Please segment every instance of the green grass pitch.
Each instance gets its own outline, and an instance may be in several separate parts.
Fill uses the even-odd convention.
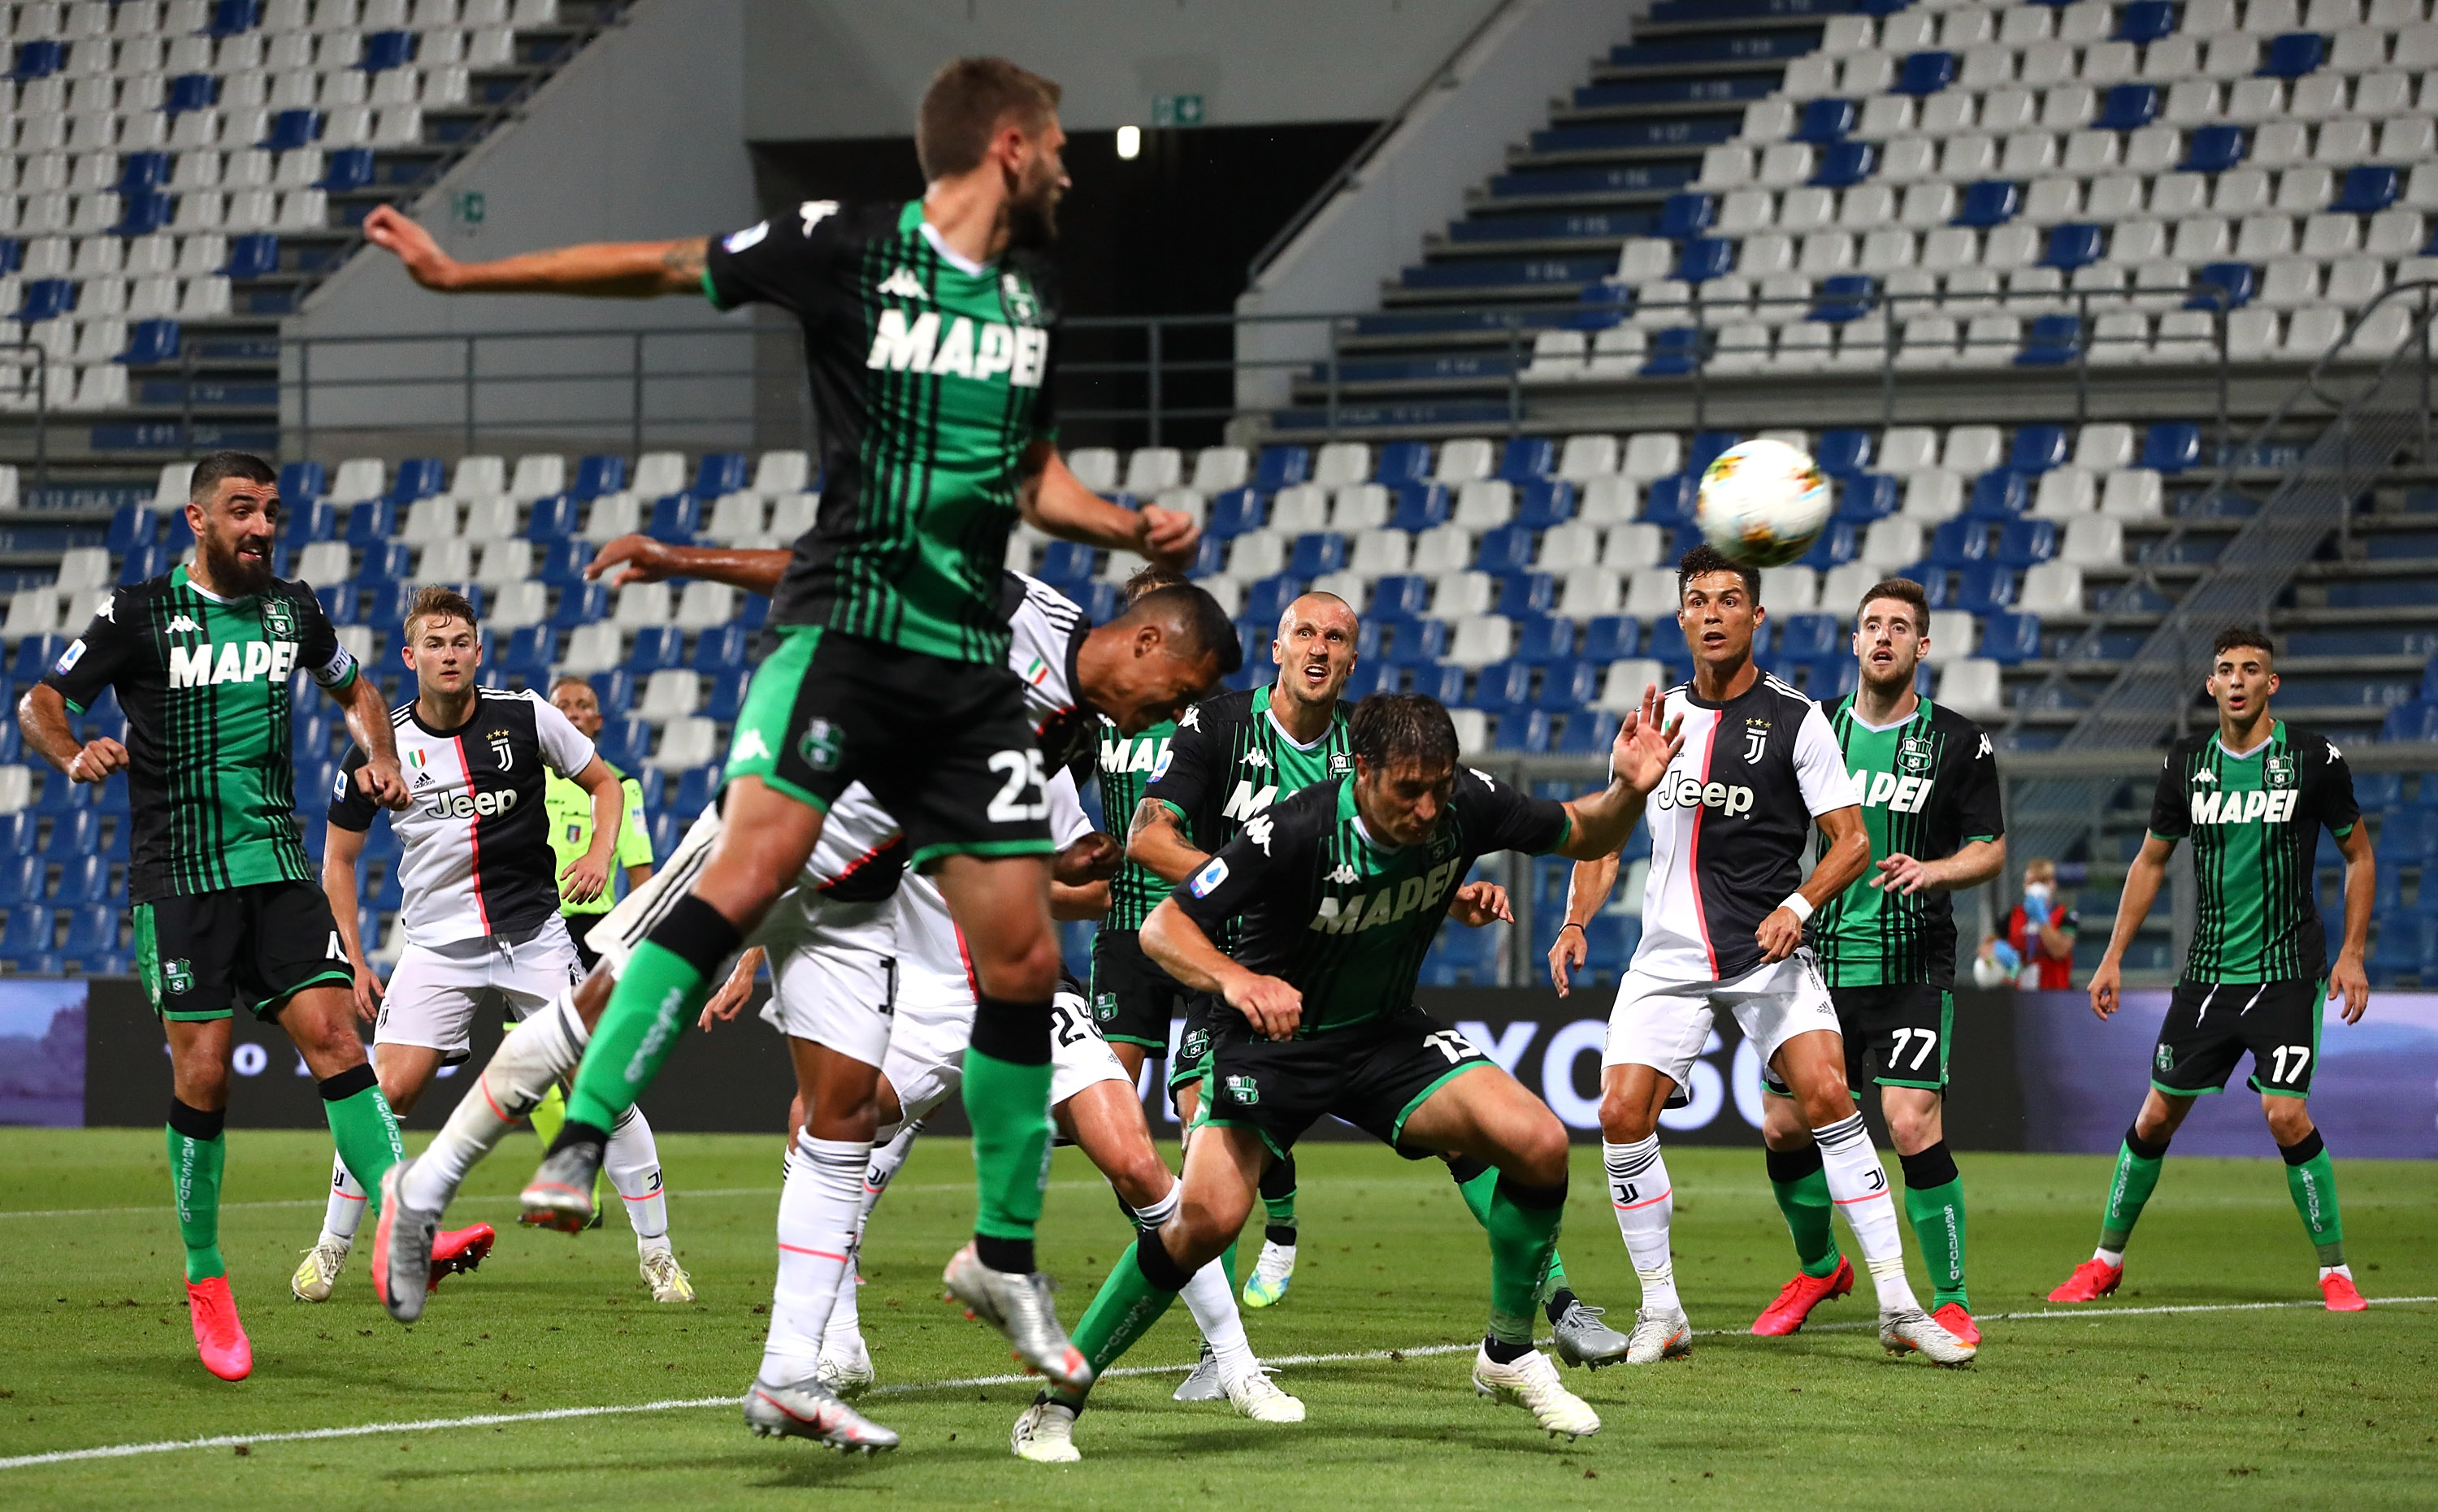
[[[936,1275],[972,1212],[963,1147],[938,1139],[922,1148],[878,1213],[866,1255],[865,1325],[886,1389],[867,1405],[907,1439],[895,1455],[850,1461],[805,1444],[751,1439],[731,1405],[469,1425],[0,1468],[0,1504],[17,1509],[164,1504],[242,1508],[966,1505],[1142,1508],[1199,1502],[1270,1506],[2422,1506],[2438,1495],[2438,1304],[2394,1304],[2354,1316],[2244,1304],[2316,1302],[2311,1256],[2272,1161],[2170,1160],[2118,1299],[2073,1316],[1988,1321],[1979,1365],[1955,1373],[1882,1356],[1860,1297],[1829,1305],[1793,1340],[1737,1337],[1793,1268],[1757,1152],[1673,1149],[1680,1286],[1701,1336],[1689,1363],[1567,1376],[1605,1419],[1599,1436],[1564,1446],[1469,1391],[1465,1345],[1479,1335],[1488,1270],[1483,1239],[1436,1163],[1407,1164],[1371,1146],[1308,1145],[1302,1156],[1303,1261],[1289,1299],[1247,1320],[1263,1355],[1354,1357],[1289,1366],[1280,1380],[1310,1406],[1304,1426],[1260,1428],[1213,1404],[1171,1404],[1174,1373],[1107,1380],[1077,1430],[1086,1463],[1058,1469],[1013,1461],[1006,1433],[1030,1386],[927,1384],[1008,1372],[1004,1349],[937,1299]],[[330,1304],[291,1301],[285,1277],[316,1229],[329,1145],[319,1134],[232,1133],[222,1241],[257,1361],[253,1379],[232,1386],[207,1378],[193,1355],[158,1132],[1,1131],[0,1459],[103,1446],[729,1397],[741,1393],[757,1363],[772,1272],[777,1139],[680,1135],[662,1139],[678,1245],[702,1294],[694,1307],[655,1307],[641,1289],[622,1221],[580,1239],[514,1230],[512,1194],[538,1149],[521,1135],[479,1171],[452,1219],[499,1223],[502,1242],[479,1275],[450,1280],[412,1331],[385,1318],[358,1257]],[[2052,1311],[2040,1297],[2090,1251],[2108,1164],[2098,1158],[1967,1154],[1973,1298],[1982,1314]],[[2356,1274],[2372,1297],[2438,1296],[2438,1165],[2352,1161],[2339,1167]],[[1071,1151],[1058,1156],[1041,1249],[1071,1322],[1127,1238],[1106,1190]],[[1579,1151],[1564,1250],[1580,1292],[1630,1316],[1634,1283],[1603,1202],[1597,1151]],[[1180,1307],[1125,1363],[1181,1367],[1194,1347]]]

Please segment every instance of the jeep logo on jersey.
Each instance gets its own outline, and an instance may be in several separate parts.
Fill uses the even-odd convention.
[[[1249,781],[1239,781],[1223,805],[1222,818],[1242,822],[1274,803],[1280,790],[1275,784],[1257,787]]]
[[[1407,877],[1398,884],[1341,900],[1334,897],[1323,898],[1308,927],[1324,934],[1349,935],[1397,922],[1420,910],[1437,906],[1456,881],[1462,857],[1440,863],[1424,874]]]
[[[1048,332],[1037,328],[1011,326],[995,322],[977,323],[960,315],[943,331],[941,313],[928,310],[910,323],[906,311],[892,307],[881,312],[867,362],[869,368],[960,377],[985,381],[1003,374],[1011,386],[1035,388],[1042,382],[1048,349]]]
[[[438,799],[424,810],[431,817],[438,818],[487,817],[506,814],[516,806],[519,797],[513,789],[494,792],[458,793]]]
[[[2260,822],[2284,823],[2293,818],[2301,795],[2298,788],[2287,788],[2276,791],[2258,789],[2247,791],[2198,793],[2190,794],[2191,820],[2194,825]]]
[[[1864,806],[1885,806],[1889,812],[1901,814],[1925,812],[1935,779],[1884,771],[1872,773],[1857,769],[1852,775],[1856,790],[1864,794]]]
[[[188,647],[170,647],[169,686],[175,689],[253,681],[266,677],[274,681],[286,678],[294,669],[299,649],[293,642],[222,642],[216,650],[209,641]]]
[[[1705,783],[1689,774],[1680,774],[1673,782],[1664,782],[1653,797],[1660,809],[1705,807],[1720,809],[1724,817],[1736,817],[1750,811],[1755,803],[1755,792],[1748,786],[1717,782]]]

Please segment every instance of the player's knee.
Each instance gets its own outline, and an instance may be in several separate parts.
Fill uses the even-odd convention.
[[[1569,1145],[1566,1130],[1554,1115],[1546,1113],[1512,1141],[1511,1160],[1501,1159],[1500,1168],[1535,1186],[1544,1187],[1563,1185],[1566,1177]]]
[[[1028,940],[1015,942],[986,960],[977,955],[976,969],[984,994],[1016,1001],[1041,1001],[1050,998],[1055,990],[1062,965],[1062,958],[1054,935],[1046,928]]]
[[[216,1056],[187,1053],[172,1056],[173,1096],[187,1106],[206,1110],[217,1110],[226,1107],[230,1071],[226,1063]]]
[[[2288,1097],[2264,1097],[2263,1103],[2267,1124],[2275,1141],[2282,1146],[2296,1144],[2312,1131],[2314,1125],[2307,1113],[2307,1104],[2304,1099]]]
[[[1937,1131],[1932,1115],[1922,1110],[1899,1107],[1886,1107],[1884,1111],[1891,1138],[1900,1152],[1914,1152],[1936,1141]]]
[[[1656,1110],[1641,1099],[1628,1099],[1616,1088],[1604,1091],[1599,1109],[1599,1121],[1604,1139],[1611,1143],[1634,1143],[1649,1137],[1657,1128]]]
[[[1151,1206],[1166,1195],[1176,1180],[1147,1142],[1140,1150],[1121,1158],[1107,1174],[1119,1199],[1130,1208],[1139,1210]]]

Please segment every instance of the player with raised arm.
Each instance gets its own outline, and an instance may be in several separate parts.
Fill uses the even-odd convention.
[[[1666,693],[1668,715],[1684,723],[1682,751],[1653,795],[1650,814],[1653,851],[1645,891],[1642,939],[1616,993],[1603,1050],[1600,1116],[1610,1197],[1643,1292],[1629,1362],[1641,1364],[1690,1355],[1692,1329],[1677,1295],[1669,1243],[1672,1191],[1657,1136],[1658,1116],[1703,1051],[1718,1010],[1731,1012],[1764,1064],[1788,1087],[1820,1151],[1832,1201],[1846,1213],[1877,1286],[1882,1343],[1894,1352],[1917,1347],[1941,1365],[1970,1362],[1975,1352],[1920,1309],[1904,1274],[1901,1239],[1884,1172],[1848,1092],[1837,1013],[1803,931],[1813,913],[1860,879],[1871,861],[1871,843],[1838,741],[1818,706],[1752,662],[1753,634],[1764,619],[1758,572],[1703,545],[1679,560],[1680,622],[1695,653],[1694,678]],[[1574,869],[1565,920],[1579,926],[1599,911],[1616,879],[1617,857],[1606,853]],[[1825,842],[1809,880],[1801,876],[1800,858],[1815,824]],[[1551,952],[1552,974],[1563,995],[1569,958]]]
[[[2267,1124],[2284,1160],[2289,1194],[2318,1256],[2318,1283],[2329,1311],[2366,1310],[2347,1263],[2333,1165],[2307,1106],[2326,1002],[2341,997],[2344,1023],[2358,1023],[2369,1000],[2363,956],[2375,890],[2375,857],[2342,754],[2323,735],[2288,726],[2270,708],[2279,682],[2268,635],[2235,625],[2216,637],[2207,689],[2219,710],[2217,730],[2179,741],[2164,760],[2142,849],[2130,866],[2108,946],[2088,988],[2094,1011],[2104,1022],[2119,1008],[2123,955],[2155,901],[2176,842],[2190,839],[2198,894],[2197,925],[2152,1055],[2151,1087],[2124,1139],[2111,1183],[2097,1248],[2048,1299],[2057,1302],[2094,1302],[2119,1288],[2129,1238],[2159,1179],[2166,1148],[2198,1097],[2218,1093],[2247,1052]],[[2313,881],[2320,829],[2334,834],[2344,863],[2344,937],[2331,969]]]
[[[404,948],[384,990],[359,933],[357,863],[376,812],[352,777],[367,759],[361,746],[347,751],[329,806],[322,880],[352,970],[357,1014],[376,1024],[374,1062],[383,1095],[401,1117],[409,1114],[442,1068],[467,1060],[475,1013],[495,1011],[520,1020],[580,979],[583,969],[558,914],[561,890],[581,900],[603,889],[613,852],[605,838],[559,868],[549,840],[544,778],[563,775],[592,799],[598,835],[616,835],[623,795],[618,781],[583,733],[537,695],[478,687],[483,642],[474,607],[457,590],[433,585],[416,592],[402,625],[401,659],[415,674],[415,696],[388,716],[414,803],[391,822],[399,842]],[[615,1134],[610,1166],[637,1230],[643,1275],[660,1300],[691,1300],[691,1291],[670,1250],[657,1153],[648,1125],[636,1111]],[[335,1162],[324,1228],[291,1281],[300,1301],[327,1300],[366,1207],[364,1188],[342,1160]],[[488,1224],[462,1234],[417,1232],[414,1214],[385,1194],[371,1258],[376,1292],[389,1300],[387,1252],[404,1222],[407,1243],[435,1274],[477,1264],[491,1245]]]
[[[380,692],[340,642],[309,586],[276,578],[273,565],[281,512],[274,470],[257,456],[219,450],[195,464],[185,517],[197,540],[194,562],[115,592],[17,710],[24,742],[69,782],[99,783],[126,771],[133,827],[128,878],[140,981],[167,1033],[173,1088],[166,1139],[196,1345],[207,1369],[224,1380],[244,1379],[253,1365],[217,1239],[235,1006],[280,1026],[317,1081],[339,1156],[351,1169],[377,1179],[399,1157],[398,1129],[355,1029],[347,958],[294,817],[291,676],[302,670],[343,709],[349,732],[370,757],[351,776],[367,800],[397,810],[410,804]],[[114,688],[128,720],[128,740],[79,740],[67,721]]]
[[[1607,789],[1564,804],[1528,797],[1459,765],[1455,726],[1440,704],[1417,694],[1367,697],[1349,723],[1353,772],[1309,786],[1254,818],[1145,922],[1145,951],[1182,984],[1222,998],[1197,1132],[1188,1147],[1180,1211],[1122,1256],[1075,1333],[1094,1371],[1105,1369],[1153,1325],[1198,1270],[1217,1258],[1248,1217],[1263,1168],[1288,1152],[1312,1123],[1334,1114],[1408,1156],[1466,1154],[1498,1170],[1487,1224],[1493,1271],[1488,1326],[1472,1375],[1480,1395],[1524,1406],[1553,1435],[1597,1433],[1599,1417],[1561,1384],[1555,1366],[1533,1347],[1534,1306],[1559,1236],[1567,1182],[1567,1134],[1554,1113],[1459,1034],[1412,1005],[1420,966],[1446,917],[1474,927],[1510,917],[1503,888],[1464,879],[1476,858],[1507,849],[1591,858],[1620,847],[1678,745],[1659,726],[1655,698],[1619,731]],[[1011,1449],[1025,1459],[1069,1462],[1084,1389],[1054,1383],[1016,1422]],[[1233,958],[1214,942],[1228,922],[1237,921]]]
[[[1930,649],[1927,595],[1914,581],[1891,578],[1867,589],[1859,607],[1853,645],[1861,664],[1856,693],[1821,702],[1853,779],[1875,861],[1874,870],[1822,905],[1808,930],[1840,1022],[1849,1088],[1874,1081],[1906,1182],[1905,1209],[1933,1281],[1932,1316],[1966,1344],[1980,1343],[1965,1285],[1966,1217],[1961,1178],[1942,1131],[1951,1043],[1955,938],[1951,893],[1986,884],[2005,866],[2004,828],[1994,747],[1982,727],[1916,693],[1916,670]],[[1764,1134],[1770,1181],[1794,1242],[1800,1269],[1752,1326],[1756,1335],[1791,1335],[1820,1302],[1852,1291],[1852,1267],[1835,1245],[1830,1197],[1820,1150],[1783,1083],[1764,1075]]]
[[[366,237],[396,252],[418,282],[438,290],[645,295],[702,290],[718,309],[767,302],[802,323],[823,448],[822,502],[772,604],[765,654],[733,730],[717,851],[624,973],[569,1101],[569,1119],[524,1195],[528,1218],[556,1225],[587,1222],[609,1126],[650,1082],[751,931],[812,853],[826,809],[859,780],[905,827],[914,869],[934,870],[969,943],[981,992],[965,1082],[980,1201],[972,1244],[953,1257],[943,1279],[978,1315],[998,1321],[1025,1362],[1066,1380],[1077,1366],[1033,1255],[1048,1140],[1051,998],[1060,961],[1047,900],[1046,779],[1006,658],[1009,639],[999,578],[1008,531],[1019,515],[1051,534],[1181,566],[1197,542],[1191,518],[1162,509],[1126,510],[1092,495],[1058,460],[1050,391],[1053,309],[1043,255],[1066,182],[1055,85],[1000,59],[961,59],[941,68],[923,97],[915,136],[928,188],[918,202],[848,205],[815,200],[721,238],[569,248],[474,265],[457,263],[402,216],[377,211]]]

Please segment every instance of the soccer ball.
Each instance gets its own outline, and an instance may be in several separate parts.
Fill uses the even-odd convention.
[[[1833,509],[1832,490],[1812,458],[1801,449],[1777,440],[1747,440],[1720,454],[1705,470],[1698,493],[1695,520],[1708,544],[1738,563],[1759,568],[1781,566],[1804,555],[1828,523]]]

